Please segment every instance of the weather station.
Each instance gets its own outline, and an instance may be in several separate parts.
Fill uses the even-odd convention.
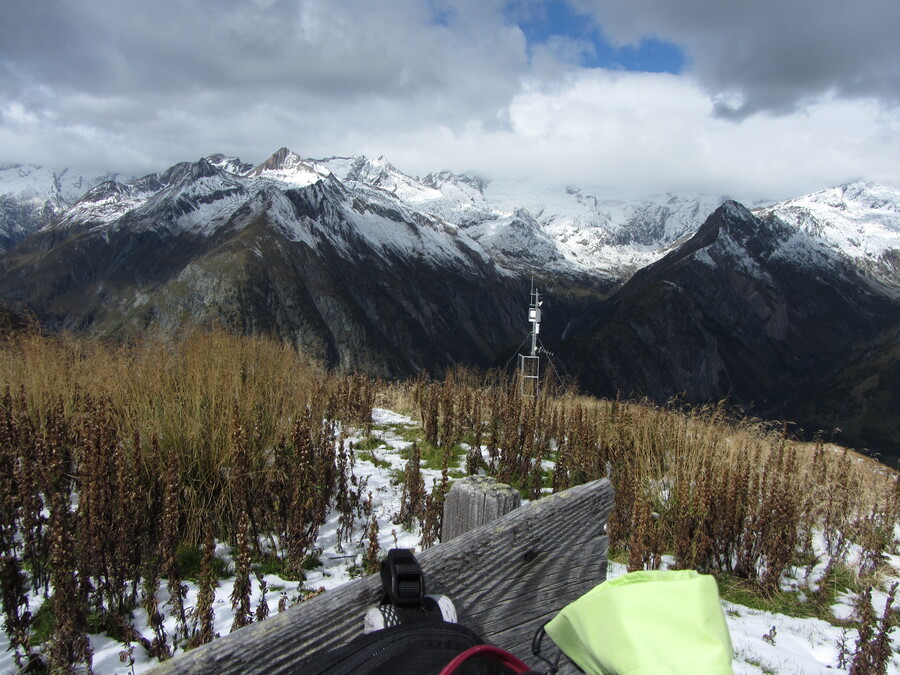
[[[530,336],[531,340],[530,354],[519,354],[520,390],[521,395],[527,397],[537,397],[540,393],[540,374],[539,339],[542,301],[538,290],[532,281],[528,318],[531,328]]]

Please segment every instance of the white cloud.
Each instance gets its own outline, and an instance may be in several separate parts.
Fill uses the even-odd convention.
[[[740,15],[750,29],[741,34],[705,0],[693,0],[679,19],[652,0],[636,0],[633,5],[594,1],[589,8],[608,22],[608,33],[625,42],[651,34],[683,41],[694,61],[692,74],[680,76],[583,69],[578,64],[591,45],[562,35],[537,46],[527,44],[523,32],[503,15],[503,0],[224,0],[217,10],[182,0],[128,6],[97,0],[0,3],[0,162],[20,161],[140,174],[220,151],[257,163],[283,144],[310,158],[336,154],[385,154],[400,170],[421,174],[446,168],[492,176],[530,177],[630,191],[699,191],[747,198],[792,196],[859,176],[900,185],[900,116],[887,97],[845,96],[846,85],[821,91],[802,82],[779,108],[780,115],[745,115],[741,124],[714,115],[714,103],[727,110],[758,104],[765,75],[727,75],[773,40],[761,37],[762,18]],[[690,29],[690,17],[701,14],[709,8],[703,25]],[[734,64],[727,63],[729,41],[734,42]],[[888,48],[883,64],[893,64],[893,48]]]
[[[382,142],[377,150],[388,154],[399,168],[424,172],[433,154],[448,158],[460,169],[472,168],[490,175],[599,186],[630,193],[685,191],[728,195],[747,200],[790,197],[863,176],[900,186],[900,115],[869,101],[827,100],[809,107],[805,112],[780,117],[756,116],[738,124],[711,115],[711,104],[703,89],[688,78],[666,74],[595,71],[571,71],[565,82],[549,88],[532,84],[515,97],[508,111],[511,131],[490,132],[474,125],[460,133],[442,129],[422,130]]]

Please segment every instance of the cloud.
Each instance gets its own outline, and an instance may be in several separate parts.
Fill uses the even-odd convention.
[[[524,0],[511,9],[506,0],[221,0],[214,8],[187,0],[159,0],[154,3],[110,3],[105,0],[0,2],[0,162],[28,162],[100,172],[147,173],[218,151],[257,163],[283,144],[308,157],[357,154],[385,155],[400,169],[419,176],[436,169],[471,170],[488,177],[516,177],[605,186],[611,191],[700,191],[746,198],[791,196],[857,177],[900,184],[900,112],[892,100],[900,89],[875,85],[897,74],[895,46],[879,31],[865,37],[841,8],[836,17],[848,19],[848,36],[832,36],[834,19],[814,16],[802,26],[802,12],[765,0],[734,7],[692,0],[670,10],[668,0],[634,0],[628,4],[588,0],[553,0],[578,3],[565,24],[591,16],[603,23],[568,34],[552,25],[530,43],[517,22],[555,16],[541,0]],[[586,67],[600,27],[616,45],[638,44],[651,38],[681,45],[690,59],[686,74],[654,74]],[[873,0],[860,0],[860,13],[873,12]],[[854,43],[866,56],[846,54]],[[750,6],[770,11],[771,23]],[[820,46],[813,38],[821,23]]]
[[[211,7],[186,0],[164,0],[136,5],[87,0],[75,4],[61,0],[46,0],[36,3],[3,4],[0,41],[3,45],[3,60],[17,69],[19,90],[36,81],[62,95],[75,90],[96,96],[125,95],[139,100],[203,95],[214,92],[251,102],[285,96],[292,102],[350,102],[372,96],[397,100],[461,91],[469,113],[477,98],[489,109],[506,100],[515,87],[515,76],[526,67],[526,46],[520,30],[502,23],[499,16],[475,2],[454,14],[437,13],[418,0],[378,2],[367,0],[274,0],[266,3],[228,0]],[[468,77],[474,67],[489,63],[481,79]]]
[[[572,70],[565,82],[549,87],[535,81],[514,98],[509,111],[509,131],[489,132],[474,125],[461,132],[444,129],[414,132],[391,139],[382,139],[375,151],[387,153],[397,167],[411,172],[426,171],[433,153],[446,158],[456,167],[475,170],[485,175],[564,185],[595,186],[600,192],[638,194],[669,192],[699,192],[736,198],[748,202],[788,198],[861,177],[900,185],[900,115],[887,114],[873,101],[829,99],[810,106],[804,113],[788,116],[755,116],[738,125],[710,114],[710,101],[704,89],[690,79],[673,75],[594,70]]]
[[[870,99],[890,108],[900,106],[900,46],[896,28],[900,23],[900,4],[893,0],[790,0],[755,0],[751,2],[722,2],[718,0],[688,0],[679,3],[668,0],[569,0],[574,7],[594,17],[606,35],[615,45],[636,44],[644,37],[653,37],[676,43],[685,50],[694,76],[714,101],[717,114],[737,121],[758,113],[790,114],[827,98]]]
[[[512,99],[529,64],[523,32],[502,19],[500,3],[451,0],[373,2],[369,0],[275,0],[251,3],[244,0],[227,0],[212,7],[186,0],[131,4],[86,0],[75,4],[62,0],[44,0],[33,3],[2,3],[0,13],[0,104],[24,106],[47,122],[54,118],[97,128],[100,133],[125,133],[130,128],[136,138],[164,130],[175,133],[170,142],[183,148],[199,145],[198,141],[220,143],[225,129],[231,132],[241,123],[256,122],[255,127],[240,129],[238,145],[247,147],[255,134],[259,146],[270,141],[269,125],[258,115],[266,110],[310,133],[320,124],[325,138],[336,125],[375,132],[424,124],[465,125],[474,119],[490,126]],[[181,132],[172,121],[178,116],[187,123]],[[274,147],[293,141],[283,137]]]

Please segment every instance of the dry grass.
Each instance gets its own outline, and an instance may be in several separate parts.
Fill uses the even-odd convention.
[[[485,451],[465,454],[468,471],[484,471],[516,486],[529,498],[597,478],[610,477],[617,494],[608,529],[612,548],[627,556],[630,568],[658,567],[667,554],[676,564],[742,579],[764,594],[774,594],[784,569],[810,559],[813,532],[823,533],[833,560],[841,565],[852,541],[864,550],[857,573],[872,580],[878,576],[900,515],[900,488],[895,471],[831,445],[795,443],[780,426],[741,416],[723,405],[691,408],[594,399],[547,386],[539,399],[522,398],[515,382],[498,372],[452,371],[440,382],[424,379],[390,384],[330,373],[288,347],[264,338],[242,338],[215,331],[189,335],[176,345],[150,341],[122,346],[65,337],[17,336],[0,343],[0,545],[4,607],[9,615],[22,605],[21,569],[28,568],[32,586],[52,587],[60,621],[49,653],[55,665],[90,661],[83,638],[88,612],[99,612],[120,627],[143,589],[148,612],[164,611],[152,597],[164,576],[174,602],[166,610],[178,617],[178,634],[166,637],[157,618],[152,651],[161,657],[170,652],[167,641],[207,639],[213,628],[177,605],[181,580],[175,551],[217,538],[238,546],[243,585],[249,581],[250,560],[261,557],[260,541],[272,540],[287,572],[299,575],[330,507],[340,510],[342,538],[351,541],[355,522],[370,536],[369,567],[377,557],[376,522],[362,499],[364,484],[352,476],[352,452],[341,439],[341,423],[369,430],[373,404],[418,416],[422,423],[421,449],[441,462],[445,480],[428,494],[412,461],[404,478],[404,514],[433,540],[440,529],[440,509],[452,457],[462,456],[461,442]],[[21,662],[31,658],[26,639],[29,619],[19,615],[10,624]],[[245,587],[233,596],[243,622],[252,620]],[[555,462],[551,473],[542,468],[543,459]]]

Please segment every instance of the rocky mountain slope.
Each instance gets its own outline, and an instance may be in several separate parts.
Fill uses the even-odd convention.
[[[758,210],[758,216],[766,218],[776,218],[797,230],[797,237],[818,242],[826,251],[846,260],[872,278],[895,290],[900,289],[900,247],[897,242],[900,235],[900,190],[890,187],[861,181],[833,188]]]
[[[659,402],[676,396],[693,403],[727,398],[763,416],[791,415],[809,430],[844,428],[842,439],[899,455],[900,447],[888,430],[898,427],[897,413],[889,409],[900,390],[895,377],[900,304],[896,275],[877,273],[809,231],[779,218],[778,209],[752,213],[735,202],[727,202],[714,212],[692,238],[657,262],[639,271],[609,299],[571,324],[560,351],[572,355],[565,364],[592,392],[646,396]],[[837,393],[853,391],[853,399]]]
[[[96,185],[73,203],[72,191],[32,191],[32,202],[50,203],[39,219],[6,211],[17,233],[0,259],[0,303],[22,315],[35,316],[50,330],[65,328],[101,335],[176,334],[196,325],[219,323],[239,331],[272,333],[341,368],[397,377],[462,363],[486,366],[506,363],[529,330],[523,312],[532,278],[545,294],[543,339],[557,354],[558,365],[594,393],[644,395],[661,402],[675,395],[697,402],[726,398],[766,415],[790,415],[810,429],[844,428],[845,440],[890,451],[898,416],[894,410],[900,299],[900,191],[860,182],[751,211],[736,203],[709,196],[621,198],[593,188],[528,186],[442,172],[416,178],[403,174],[383,158],[339,157],[311,160],[283,148],[257,167],[219,154],[128,182],[112,180]]]
[[[254,169],[233,174],[216,157],[179,165],[126,184],[110,181],[97,186],[53,222],[18,245],[3,258],[0,276],[6,303],[29,308],[51,329],[67,328],[101,334],[128,334],[147,331],[178,332],[190,326],[220,322],[242,331],[274,333],[345,369],[359,368],[383,375],[402,375],[461,362],[489,365],[499,357],[500,350],[514,348],[519,330],[510,296],[524,297],[527,290],[516,287],[511,273],[495,264],[480,245],[454,225],[414,210],[376,189],[360,190],[344,184],[327,170],[283,149]]]

